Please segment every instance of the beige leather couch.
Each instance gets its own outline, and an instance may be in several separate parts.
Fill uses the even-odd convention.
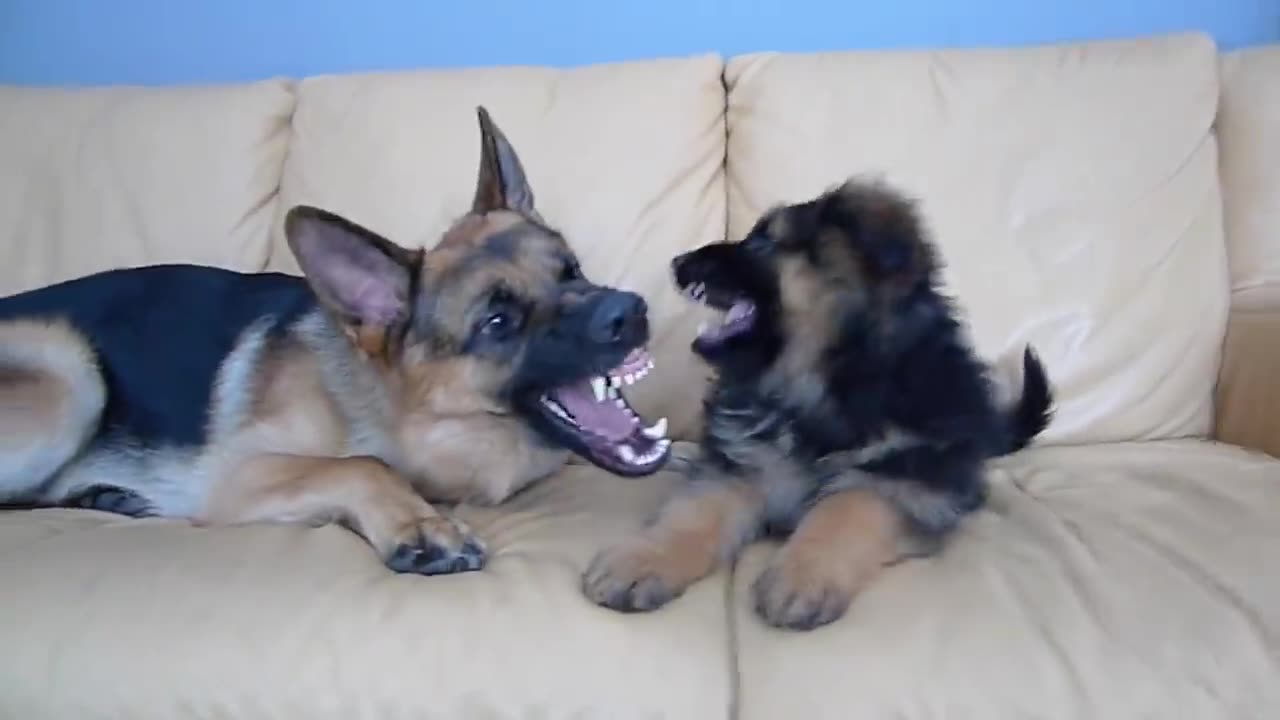
[[[580,598],[578,576],[597,549],[639,525],[673,479],[622,480],[578,464],[500,508],[460,510],[495,549],[485,572],[434,578],[390,574],[356,536],[341,529],[264,526],[218,529],[68,510],[0,513],[0,717],[7,718],[831,718],[1280,718],[1280,459],[1280,445],[1280,47],[1222,55],[1205,36],[1183,35],[1129,41],[1004,50],[699,57],[566,70],[518,68],[346,75],[205,88],[44,90],[0,88],[0,293],[106,268],[164,261],[296,270],[279,231],[284,210],[303,201],[334,209],[405,244],[427,244],[468,204],[479,150],[473,106],[487,104],[521,153],[545,216],[564,228],[593,277],[643,291],[652,303],[658,372],[634,391],[643,412],[668,416],[678,438],[693,437],[705,372],[686,350],[701,315],[670,288],[666,261],[677,251],[743,231],[768,204],[807,197],[852,173],[880,173],[922,199],[982,353],[998,362],[1031,341],[1038,347],[1061,394],[1057,418],[1038,447],[994,464],[992,501],[939,557],[894,568],[835,625],[803,635],[771,630],[754,618],[745,591],[770,549],[763,544],[659,613],[615,615]]]

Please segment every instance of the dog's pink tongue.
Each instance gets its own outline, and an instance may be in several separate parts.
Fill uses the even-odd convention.
[[[554,391],[554,399],[571,414],[578,425],[584,429],[613,441],[619,441],[630,437],[638,421],[630,411],[618,405],[616,400],[607,398],[602,402],[597,403],[589,381],[584,381],[559,388]]]

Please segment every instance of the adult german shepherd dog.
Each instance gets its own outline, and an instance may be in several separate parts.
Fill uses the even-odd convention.
[[[834,621],[887,564],[936,551],[962,518],[985,503],[984,460],[1023,448],[1048,425],[1053,395],[1043,368],[1029,346],[1023,355],[1021,396],[1006,404],[997,399],[999,389],[964,338],[955,311],[938,290],[939,261],[913,203],[883,183],[853,179],[813,200],[768,211],[742,241],[708,245],[673,260],[675,282],[687,295],[725,313],[723,322],[701,331],[692,348],[718,372],[705,401],[704,434],[688,480],[640,534],[598,555],[584,576],[584,591],[595,603],[623,611],[653,610],[673,599],[761,533],[779,533],[787,539],[753,587],[755,610],[769,625],[805,630]]]
[[[618,391],[649,371],[647,306],[641,296],[588,282],[567,240],[540,217],[520,160],[484,108],[478,108],[483,148],[473,206],[430,251],[405,249],[348,220],[312,206],[288,211],[284,233],[305,277],[172,265],[112,270],[0,299],[0,503],[22,506],[72,506],[222,525],[252,522],[343,523],[368,540],[392,570],[430,575],[479,569],[485,562],[485,545],[462,523],[428,501],[495,503],[565,464],[571,451],[618,475],[654,473],[667,459],[671,442],[638,418]]]

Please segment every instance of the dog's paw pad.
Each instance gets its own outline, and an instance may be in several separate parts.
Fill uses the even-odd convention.
[[[582,577],[582,592],[590,600],[598,605],[622,612],[645,612],[658,609],[677,597],[682,589],[676,587],[675,583],[664,577],[657,565],[661,559],[650,549],[640,545],[632,547],[625,547],[598,555]]]
[[[423,523],[414,537],[396,546],[386,561],[387,566],[396,572],[429,575],[453,574],[481,570],[486,563],[487,555],[484,543],[469,533],[461,523],[453,523],[446,519],[433,519]],[[442,523],[449,525],[448,529],[442,528]]]
[[[113,513],[137,518],[152,514],[153,510],[149,502],[141,495],[132,491],[112,486],[94,486],[68,500],[68,506]]]
[[[853,591],[846,584],[824,581],[818,577],[804,577],[782,566],[774,565],[765,570],[757,579],[752,587],[757,615],[766,623],[777,628],[792,630],[809,630],[831,623],[843,616],[851,602]]]

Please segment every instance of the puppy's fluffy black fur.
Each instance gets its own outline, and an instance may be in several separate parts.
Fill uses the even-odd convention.
[[[854,179],[809,201],[770,210],[741,241],[709,244],[672,260],[676,282],[685,294],[725,313],[723,322],[701,332],[693,347],[717,372],[705,401],[705,424],[699,455],[691,464],[693,478],[645,531],[645,539],[601,557],[588,574],[588,594],[604,605],[626,610],[653,608],[681,592],[694,573],[673,571],[704,543],[714,547],[706,569],[736,552],[747,541],[767,531],[792,536],[757,585],[757,606],[764,619],[778,626],[806,628],[832,621],[876,569],[902,558],[934,551],[963,518],[986,501],[984,461],[1024,447],[1049,424],[1053,395],[1044,369],[1029,347],[1023,356],[1022,391],[1002,407],[994,380],[968,343],[953,305],[939,290],[940,261],[912,202],[885,184]],[[716,526],[714,536],[691,540],[690,524]]]
[[[743,450],[766,444],[813,473],[814,493],[831,491],[823,483],[853,468],[901,486],[891,494],[916,530],[931,535],[945,533],[986,498],[982,467],[984,460],[1023,448],[1049,424],[1053,397],[1045,371],[1029,346],[1023,355],[1023,391],[1011,407],[999,407],[989,370],[969,346],[952,302],[939,291],[940,262],[912,202],[884,184],[853,180],[811,201],[776,209],[763,216],[742,242],[708,245],[673,261],[677,282],[686,292],[696,287],[699,300],[726,311],[745,301],[750,309],[745,325],[721,338],[715,329],[699,338],[694,347],[718,372],[705,403],[706,420],[702,460],[729,474],[744,471]],[[914,492],[947,495],[949,512],[937,513],[935,498],[916,504],[910,496]]]

